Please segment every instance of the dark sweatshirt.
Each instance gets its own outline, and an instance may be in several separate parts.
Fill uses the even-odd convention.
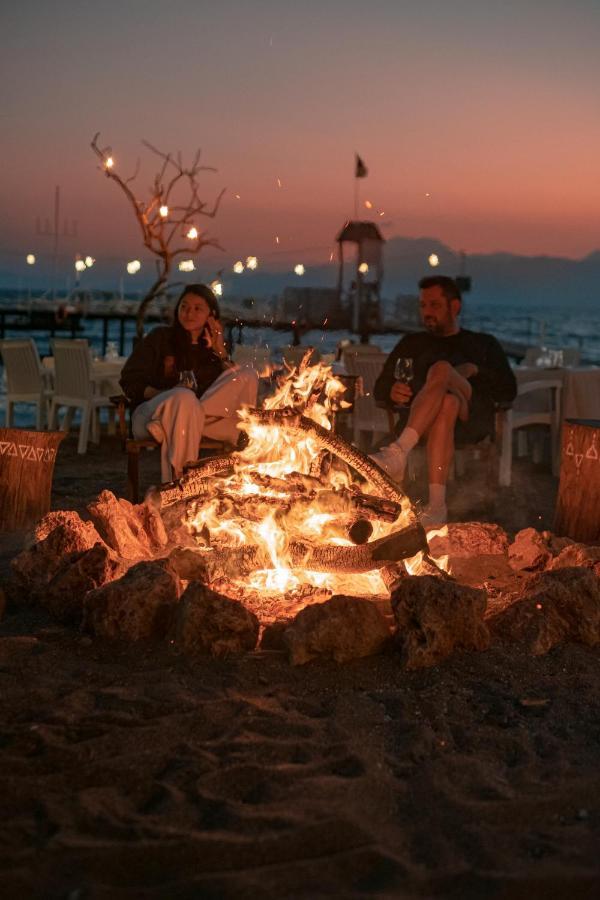
[[[122,370],[120,384],[124,392],[134,407],[144,402],[144,389],[149,386],[161,391],[167,390],[175,386],[179,380],[179,373],[175,353],[173,328],[163,325],[153,331],[137,344]],[[210,348],[201,342],[188,348],[189,359],[186,368],[194,371],[198,386],[196,394],[200,397],[224,370],[223,360]]]
[[[517,387],[515,377],[502,347],[492,335],[461,329],[456,335],[438,336],[425,331],[404,336],[392,350],[374,387],[375,400],[393,406],[389,394],[394,382],[394,368],[397,357],[408,357],[413,359],[414,380],[411,387],[415,393],[424,385],[429,368],[434,362],[442,360],[456,366],[462,363],[474,363],[478,369],[478,373],[469,380],[473,390],[472,408],[473,414],[484,418],[491,428],[495,403],[510,402],[516,397]]]

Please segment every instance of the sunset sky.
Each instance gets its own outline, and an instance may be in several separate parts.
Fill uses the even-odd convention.
[[[163,150],[181,150],[187,159],[201,146],[205,163],[219,170],[202,178],[206,199],[228,188],[222,209],[211,228],[226,249],[223,264],[252,253],[273,269],[298,260],[326,262],[336,231],[353,212],[353,153],[358,150],[369,169],[368,177],[360,181],[361,201],[370,200],[387,237],[429,235],[470,253],[500,251],[580,257],[600,246],[600,3],[596,0],[453,0],[421,0],[416,4],[393,0],[306,0],[292,9],[282,2],[175,0],[169,3],[154,0],[51,2],[21,0],[2,11],[1,178],[0,264],[4,270],[20,271],[26,251],[49,255],[51,240],[36,235],[36,217],[51,217],[55,184],[62,186],[63,216],[77,221],[77,238],[62,241],[63,254],[90,253],[99,259],[143,258],[132,214],[117,188],[103,177],[88,143],[96,131],[112,147],[119,171],[129,175],[141,155],[140,195],[144,196],[156,164],[139,142],[144,137]]]

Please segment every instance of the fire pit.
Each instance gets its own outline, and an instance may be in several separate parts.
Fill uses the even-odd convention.
[[[374,598],[389,596],[389,587],[404,568],[401,562],[427,550],[426,537],[405,494],[375,463],[332,431],[329,420],[343,402],[344,385],[323,364],[309,365],[307,359],[288,373],[274,395],[266,400],[263,409],[245,409],[241,425],[249,440],[244,451],[195,463],[180,481],[151,490],[145,501],[159,511],[168,533],[178,548],[171,557],[182,578],[199,580],[227,596],[244,601],[265,621],[338,593]]]

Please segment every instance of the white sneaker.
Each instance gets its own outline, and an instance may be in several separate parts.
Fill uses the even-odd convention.
[[[394,480],[401,482],[403,478],[406,465],[407,456],[402,449],[394,445],[388,445],[369,457],[376,463]]]
[[[443,525],[447,523],[447,506],[443,504],[435,507],[428,505],[424,508],[420,515],[420,522],[424,528],[432,528]]]

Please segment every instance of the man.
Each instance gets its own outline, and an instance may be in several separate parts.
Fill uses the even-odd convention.
[[[420,282],[420,310],[425,331],[403,337],[391,352],[374,387],[374,398],[400,411],[399,437],[371,457],[394,479],[402,481],[408,455],[422,437],[426,437],[429,480],[429,502],[420,519],[425,526],[444,524],[447,518],[446,484],[455,444],[476,443],[494,432],[494,403],[512,401],[516,395],[516,381],[503,349],[493,336],[461,329],[458,323],[461,306],[461,294],[454,280],[442,275],[423,278]],[[404,383],[394,378],[396,360],[402,357],[413,359],[414,383]]]

